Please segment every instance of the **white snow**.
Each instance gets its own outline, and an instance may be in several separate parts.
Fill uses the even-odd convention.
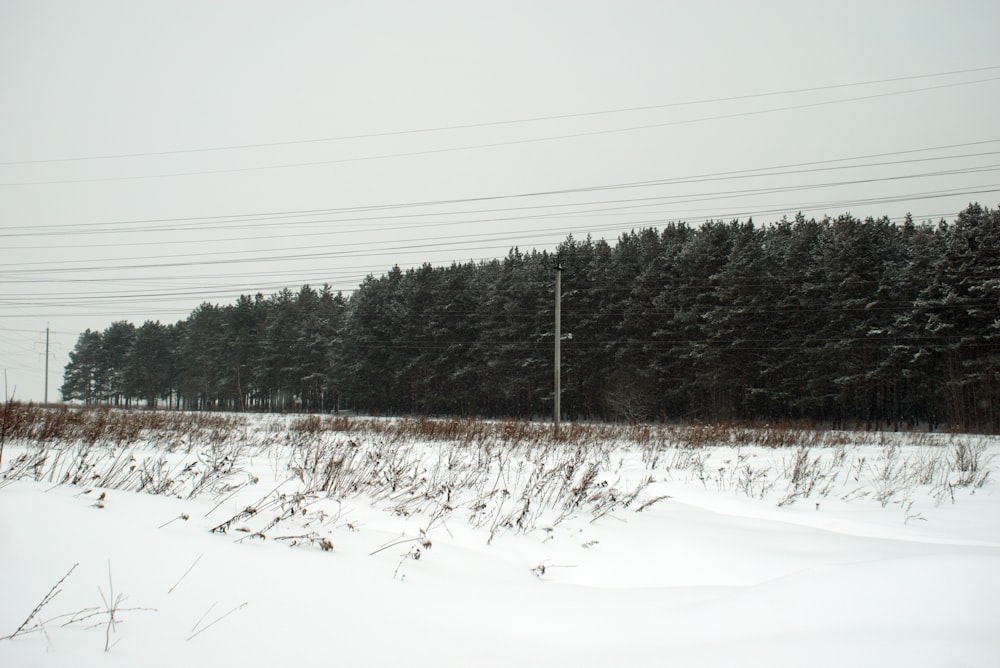
[[[1000,498],[991,475],[982,486],[953,488],[945,498],[931,483],[900,488],[884,505],[877,497],[877,462],[886,445],[850,446],[824,496],[818,490],[784,505],[794,450],[721,447],[702,449],[695,468],[673,453],[648,470],[635,452],[620,446],[602,465],[601,478],[631,490],[648,474],[655,478],[629,507],[619,506],[596,519],[581,507],[557,522],[558,513],[547,511],[525,532],[501,526],[490,541],[492,523],[469,521],[468,496],[456,500],[455,511],[432,522],[431,511],[394,513],[391,499],[354,494],[339,500],[317,496],[294,499],[303,482],[289,479],[284,447],[273,443],[239,454],[239,479],[258,481],[224,493],[219,486],[190,498],[36,480],[34,474],[0,480],[0,635],[11,635],[73,564],[79,564],[28,626],[34,630],[0,641],[0,666],[230,666],[316,665],[437,667],[446,666],[1000,666]],[[762,494],[741,490],[738,475],[745,461],[770,472],[771,487]],[[895,451],[911,469],[942,445],[906,445]],[[19,442],[3,452],[6,470],[34,446]],[[260,512],[232,523],[226,533],[210,531],[256,502]],[[418,458],[439,456],[441,444],[412,443]],[[997,439],[986,439],[983,462],[1000,453]],[[120,599],[113,629],[108,624],[112,591]],[[71,614],[90,610],[94,617],[67,625]],[[290,507],[295,513],[265,531],[267,524]],[[178,462],[193,461],[194,452],[171,454]],[[814,449],[824,461],[836,456],[831,449]],[[321,550],[319,538],[330,540],[333,550]],[[636,513],[641,503],[668,495]]]

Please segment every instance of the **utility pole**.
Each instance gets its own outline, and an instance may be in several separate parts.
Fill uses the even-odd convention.
[[[45,365],[44,404],[48,405],[48,394],[49,372],[49,337],[50,331],[47,323],[46,334]]]
[[[554,436],[558,439],[560,431],[561,396],[561,276],[563,269],[562,265],[558,263],[554,267],[556,271],[555,292],[555,316],[554,371],[554,416],[553,420]]]

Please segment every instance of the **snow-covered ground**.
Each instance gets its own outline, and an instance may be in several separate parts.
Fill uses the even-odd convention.
[[[871,435],[870,442],[796,450],[729,444],[693,449],[646,449],[620,442],[595,446],[596,454],[553,443],[511,448],[434,440],[395,440],[330,433],[302,435],[260,416],[233,434],[180,441],[149,439],[126,446],[8,442],[0,475],[0,636],[0,666],[342,665],[347,666],[1000,666],[1000,495],[990,470],[1000,449],[998,439]],[[975,443],[974,480],[959,449]],[[383,479],[384,487],[365,482],[351,470]]]

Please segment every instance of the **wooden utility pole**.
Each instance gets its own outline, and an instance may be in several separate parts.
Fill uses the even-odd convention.
[[[47,326],[46,331],[45,365],[44,404],[48,405],[48,394],[49,372],[49,332],[50,334],[49,326]]]
[[[554,436],[558,438],[560,430],[561,397],[561,276],[563,269],[562,265],[557,263],[555,267],[556,272],[555,291],[555,309],[554,364],[554,416],[553,420]]]

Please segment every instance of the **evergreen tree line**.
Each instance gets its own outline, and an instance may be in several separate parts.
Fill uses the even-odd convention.
[[[83,332],[65,369],[64,398],[121,405],[139,400],[192,409],[351,410],[372,413],[538,417],[552,413],[555,265],[562,265],[562,405],[565,418],[576,419],[812,420],[834,425],[923,426],[996,431],[1000,428],[1000,211],[971,205],[954,222],[893,224],[886,218],[785,219],[765,227],[738,221],[648,228],[622,235],[616,243],[568,238],[553,252],[512,250],[502,259],[403,270],[395,267],[380,277],[368,276],[348,299],[326,287],[242,297],[232,306],[202,305],[177,324],[115,322],[102,332]]]

